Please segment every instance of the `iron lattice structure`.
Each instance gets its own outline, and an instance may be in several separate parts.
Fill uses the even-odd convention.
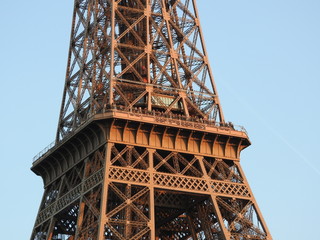
[[[198,18],[194,1],[137,0],[117,1],[100,0],[92,1],[85,1],[75,1],[67,73],[58,131],[57,138],[61,139],[91,115],[103,111],[116,105],[126,111],[140,107],[148,111],[156,110],[169,114],[181,114],[187,117],[191,116],[220,122],[224,121],[205,50]]]
[[[43,178],[45,190],[30,240],[147,240],[192,239],[233,240],[258,239],[272,240],[269,232],[240,165],[240,152],[251,144],[245,131],[225,122],[209,65],[200,27],[195,0],[75,0],[69,55],[64,93],[55,145],[36,157],[31,170]]]

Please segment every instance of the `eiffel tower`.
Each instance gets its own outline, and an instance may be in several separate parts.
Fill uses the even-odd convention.
[[[44,192],[30,240],[155,240],[190,239],[223,240],[272,239],[270,234],[240,165],[240,152],[251,144],[245,130],[225,121],[209,64],[202,34],[195,0],[75,0],[65,84],[55,143],[36,156],[31,169],[36,174],[42,177],[44,184]]]

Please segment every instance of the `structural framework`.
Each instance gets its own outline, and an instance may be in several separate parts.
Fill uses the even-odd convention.
[[[245,131],[225,122],[208,60],[202,35],[195,0],[75,0],[65,85],[55,144],[36,156],[31,170],[43,178],[45,191],[31,236],[31,240],[139,240],[199,239],[218,240],[272,239],[239,163],[240,152],[251,144]]]

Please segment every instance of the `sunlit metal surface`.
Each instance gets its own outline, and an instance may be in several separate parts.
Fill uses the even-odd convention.
[[[32,170],[43,178],[45,189],[32,234],[31,240],[90,240],[137,240],[202,239],[219,240],[272,239],[240,165],[240,152],[251,144],[245,130],[225,121],[208,61],[202,35],[195,0],[75,0],[67,72],[56,141],[38,154],[34,159]]]

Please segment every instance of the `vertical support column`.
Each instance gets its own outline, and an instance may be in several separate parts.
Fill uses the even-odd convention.
[[[210,180],[210,178],[207,173],[205,167],[203,163],[203,157],[201,156],[196,156],[199,161],[200,166],[203,173],[203,178],[206,180],[209,192],[210,192],[211,199],[214,206],[214,211],[218,220],[220,227],[221,228],[224,240],[230,240],[230,236],[229,232],[226,228],[218,205],[216,198],[216,196],[213,191],[211,187]]]
[[[181,80],[179,73],[178,63],[177,61],[178,55],[174,48],[173,39],[172,37],[170,23],[169,24],[170,17],[170,13],[167,12],[166,7],[166,1],[164,0],[162,0],[162,11],[163,17],[166,23],[168,35],[168,37],[170,45],[170,56],[173,62],[177,79],[176,80],[178,81],[179,89],[183,89],[182,83]],[[189,113],[186,101],[184,97],[180,98],[182,99],[183,109],[187,118],[189,117]]]
[[[132,211],[131,206],[129,203],[125,209],[125,217],[126,221],[125,226],[125,231],[124,236],[125,234],[125,239],[129,239],[130,237],[131,232],[132,228],[130,222],[132,218]],[[130,199],[131,195],[131,184],[127,184],[125,189],[125,193],[124,194],[126,195],[127,199]]]
[[[203,51],[205,56],[204,57],[208,70],[213,90],[216,96],[214,98],[214,102],[218,105],[219,119],[221,123],[224,123],[225,121],[223,112],[221,106],[216,86],[212,72],[210,65],[209,66],[208,56],[204,39],[203,38],[202,28],[201,28],[199,20],[197,7],[196,2],[196,0],[192,0],[193,5],[196,19],[196,23],[198,27],[200,36],[200,39]]]
[[[151,9],[150,0],[146,0],[146,7],[145,11],[146,21],[146,30],[147,34],[146,35],[146,49],[145,49],[147,56],[147,81],[149,85],[151,83],[150,68],[151,67],[150,56],[152,49],[152,47],[150,43],[151,39],[150,32],[150,23]],[[152,111],[152,88],[151,86],[147,86],[148,97],[147,100],[148,100],[147,105],[147,109],[148,111]]]
[[[73,40],[75,30],[76,22],[76,17],[78,9],[78,1],[74,1],[73,15],[72,20],[72,24],[70,38],[70,44],[68,52],[68,57],[66,73],[65,75],[67,80],[70,73],[71,63],[72,50],[71,43]],[[65,81],[62,100],[61,105],[59,116],[59,121],[57,130],[56,135],[55,144],[58,144],[59,141],[61,136],[60,136],[63,132],[62,121],[63,123],[64,107],[65,103],[67,94],[68,85],[68,81]]]
[[[153,182],[154,174],[154,162],[153,155],[155,151],[155,149],[148,149],[149,166],[150,180],[149,190],[150,194],[150,220],[149,225],[151,233],[150,232],[151,238],[151,240],[157,240],[156,236],[155,217],[155,209],[154,190],[154,180]]]
[[[214,210],[216,214],[216,216],[218,219],[220,227],[224,236],[223,236],[225,240],[229,240],[230,238],[230,234],[228,230],[226,228],[224,224],[222,216],[217,202],[216,197],[212,192],[211,195],[210,193],[211,197],[214,207]],[[212,191],[211,189],[210,191]]]
[[[91,16],[91,11],[92,5],[90,1],[87,6],[87,10],[85,26],[84,26],[86,35],[85,33],[83,44],[83,59],[86,59],[88,54],[88,32]],[[74,114],[76,115],[78,110],[80,107],[82,96],[81,92],[82,93],[84,73],[85,71],[84,72],[85,65],[83,61],[82,61],[79,72],[80,74],[80,78],[78,82],[78,86],[77,91],[78,91],[77,96],[77,106],[74,110]],[[75,118],[73,120],[75,123],[77,119]]]
[[[104,237],[105,231],[105,224],[107,220],[106,218],[107,204],[108,193],[109,177],[109,171],[111,163],[111,148],[113,147],[113,143],[107,142],[106,147],[106,151],[105,162],[103,179],[102,188],[100,208],[100,214],[98,230],[98,239],[96,240],[103,240],[106,238]]]
[[[85,205],[83,198],[84,198],[84,193],[82,192],[79,203],[79,210],[77,220],[77,225],[75,233],[75,238],[76,240],[79,234],[79,231],[81,228],[83,222]],[[82,182],[82,190],[84,185],[84,184],[87,174],[87,172],[90,167],[90,161],[88,161],[88,158],[84,160],[84,166]]]
[[[114,59],[115,53],[114,55],[115,41],[115,16],[116,0],[111,0],[111,52],[110,57],[111,61],[110,62],[110,77],[109,96],[109,101],[110,107],[113,105],[114,101],[113,97],[114,73]]]
[[[93,61],[92,64],[93,72],[96,72],[97,70],[97,50],[99,45],[98,42],[98,13],[97,9],[99,9],[99,6],[98,1],[95,1],[94,3],[93,18],[94,34],[93,32],[92,37],[94,44],[94,45],[92,53],[92,57]],[[95,105],[94,100],[94,93],[97,88],[96,74],[93,74],[91,80],[91,88],[90,99],[89,114],[94,114],[97,108],[93,105]],[[106,103],[102,104],[105,105],[105,104]]]
[[[83,195],[80,199],[79,207],[79,211],[77,221],[77,226],[75,234],[75,238],[76,240],[79,234],[79,231],[82,225],[84,216],[85,203],[83,201]]]

